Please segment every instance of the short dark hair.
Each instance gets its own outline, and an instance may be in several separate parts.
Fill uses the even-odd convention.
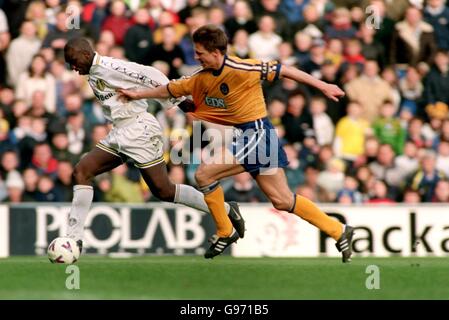
[[[202,45],[208,52],[212,52],[218,50],[224,55],[227,50],[228,40],[226,34],[219,28],[214,25],[206,25],[201,27],[194,32],[192,37],[194,42]]]

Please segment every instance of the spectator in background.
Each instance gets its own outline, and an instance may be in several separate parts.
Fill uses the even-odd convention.
[[[107,198],[106,197],[107,193],[111,190],[112,186],[112,181],[111,174],[110,172],[106,172],[104,173],[99,175],[94,178],[94,194],[93,201],[96,202],[107,202]]]
[[[71,202],[73,197],[73,186],[72,181],[73,167],[72,163],[66,160],[63,160],[58,162],[55,184],[55,189],[59,191],[60,197],[60,201],[67,202]]]
[[[365,62],[365,58],[363,54],[362,53],[362,47],[360,41],[357,39],[350,39],[346,41],[345,53],[343,57],[343,61],[344,61],[341,67],[346,70],[348,64],[356,65],[356,67],[360,70],[362,70]]]
[[[426,103],[430,103],[443,102],[449,105],[449,55],[447,51],[439,50],[436,54],[434,60],[434,65],[425,80],[425,92],[424,94]]]
[[[396,70],[396,69],[391,66],[387,66],[382,70],[381,75],[382,79],[388,83],[390,87],[391,91],[392,98],[390,99],[393,103],[395,107],[395,112],[397,112],[398,111],[401,100],[400,92],[399,89],[399,85],[398,74]]]
[[[275,32],[276,28],[276,21],[269,15],[264,15],[259,19],[258,24],[258,31],[254,33],[249,36],[249,46],[250,50],[254,53],[255,58],[265,61],[275,60],[279,57],[279,53],[278,48],[282,41],[282,38]]]
[[[402,154],[405,142],[406,136],[406,130],[402,126],[400,121],[398,118],[394,117],[395,113],[395,107],[392,102],[387,100],[383,104],[380,110],[380,117],[375,120],[372,126],[374,135],[375,135],[381,144],[390,144],[395,152],[396,156]]]
[[[301,163],[301,169],[307,166],[316,164],[318,160],[318,156],[320,149],[320,147],[317,142],[315,134],[313,129],[307,129],[304,133],[304,140],[303,140],[299,150],[299,159]]]
[[[61,202],[62,198],[59,190],[56,189],[55,186],[53,179],[48,175],[44,174],[45,175],[40,176],[39,180],[38,180],[36,196],[36,201],[41,202]]]
[[[349,162],[351,162],[363,155],[364,151],[365,136],[370,133],[370,127],[369,122],[362,117],[362,107],[358,102],[353,101],[348,104],[347,111],[347,116],[344,117],[336,124],[335,137],[333,145],[335,155]]]
[[[362,155],[357,158],[353,164],[353,167],[357,168],[364,165],[368,165],[376,160],[378,153],[380,145],[379,141],[378,140],[375,136],[367,136],[365,140],[364,147],[364,151],[363,155]]]
[[[64,10],[56,14],[56,23],[53,29],[50,29],[42,43],[42,48],[50,48],[59,53],[62,50],[69,39],[77,37],[81,35],[81,30],[76,28],[68,28],[69,24],[67,22],[69,18],[67,13]]]
[[[308,34],[304,32],[299,31],[295,33],[294,40],[294,54],[297,61],[300,66],[304,65],[309,59],[310,61],[310,50],[313,44],[312,37]]]
[[[310,58],[303,63],[302,68],[304,71],[319,79],[322,79],[321,68],[325,61],[326,60],[325,55],[326,49],[326,45],[324,41],[320,39],[315,39],[312,43],[310,50]]]
[[[39,176],[37,172],[34,168],[28,167],[23,172],[24,187],[23,200],[25,202],[36,202],[37,185],[39,178]]]
[[[234,39],[235,34],[241,29],[246,30],[247,34],[251,34],[257,31],[258,29],[256,22],[254,21],[252,11],[247,1],[243,0],[237,0],[233,6],[233,14],[225,22],[225,28],[230,39]]]
[[[305,33],[309,35],[313,38],[323,38],[324,34],[324,22],[321,18],[318,11],[317,7],[314,5],[309,3],[304,7],[303,14],[303,20],[294,25],[294,29]]]
[[[279,44],[278,50],[279,54],[278,61],[283,64],[286,65],[291,66],[298,67],[298,62],[296,58],[295,57],[294,58],[292,45],[288,42],[281,42],[283,43]]]
[[[384,101],[393,99],[392,90],[389,84],[379,76],[379,68],[377,62],[372,60],[370,60],[365,62],[363,74],[355,79],[346,84],[345,89],[349,99],[358,101],[362,108],[361,115],[371,123],[377,118],[381,106]]]
[[[304,139],[306,130],[313,129],[313,121],[311,116],[306,105],[306,98],[302,90],[297,90],[290,93],[288,100],[287,110],[285,114],[282,118],[282,123],[286,131],[286,140],[290,143],[302,142]]]
[[[408,67],[406,76],[399,80],[399,85],[401,100],[401,111],[404,109],[408,109],[411,114],[415,116],[415,115],[422,116],[422,112],[419,108],[424,88],[421,77],[416,68],[412,67]]]
[[[99,38],[101,27],[105,18],[107,17],[109,9],[109,0],[94,0],[84,5],[81,15],[82,20],[88,28],[88,33],[92,35],[92,37],[96,40]]]
[[[410,120],[410,121],[407,128],[407,140],[411,141],[412,142],[419,148],[423,148],[431,144],[431,141],[427,141],[424,135],[423,134],[423,120],[420,118],[415,117]]]
[[[45,13],[46,7],[44,1],[40,0],[33,0],[29,5],[26,10],[25,19],[33,22],[35,26],[37,31],[37,35],[40,40],[43,40],[46,36],[48,32],[49,27],[47,22],[47,18]]]
[[[377,62],[380,68],[383,68],[386,64],[386,56],[385,47],[383,43],[381,43],[375,38],[376,30],[370,26],[364,23],[361,23],[359,31],[359,35],[361,42],[362,48],[361,52],[365,60],[373,60]]]
[[[427,151],[423,156],[420,161],[421,166],[409,179],[407,184],[414,190],[418,191],[421,196],[421,200],[424,202],[431,202],[437,183],[441,180],[445,178],[444,173],[440,171],[436,168],[436,157],[435,153],[431,151]]]
[[[216,26],[225,32],[226,32],[225,25],[226,15],[225,11],[221,5],[217,4],[213,4],[208,10],[208,24],[212,24]]]
[[[85,142],[87,138],[87,133],[85,128],[86,124],[84,114],[81,112],[70,112],[67,117],[67,126],[66,126],[69,143],[68,149],[71,154],[75,155],[80,156],[84,150]]]
[[[370,184],[373,179],[375,179],[372,172],[371,171],[367,165],[363,165],[359,167],[356,170],[355,176],[358,182],[358,191],[360,191],[364,196],[364,197],[368,195],[370,188]]]
[[[56,21],[56,14],[62,10],[61,1],[62,0],[45,0],[47,7],[45,11],[46,17],[47,22],[51,25],[55,25]]]
[[[370,27],[376,28],[375,36],[375,40],[382,44],[385,49],[386,58],[387,58],[386,64],[390,63],[389,58],[390,60],[390,50],[392,35],[394,31],[395,24],[395,20],[391,19],[388,15],[388,11],[386,10],[386,6],[384,0],[370,0],[368,4],[370,6],[372,6],[372,11],[375,15],[374,25]]]
[[[376,180],[374,183],[372,192],[368,201],[366,202],[369,204],[388,204],[395,203],[395,202],[393,197],[389,195],[388,185],[382,180]]]
[[[349,39],[355,38],[357,30],[352,26],[351,21],[351,16],[350,12],[347,8],[341,7],[333,11],[331,20],[331,24],[325,28],[325,36],[327,39],[336,38],[344,40]]]
[[[17,86],[19,75],[27,70],[28,67],[31,63],[33,56],[37,54],[41,45],[41,41],[36,34],[36,28],[33,21],[24,21],[21,26],[19,37],[12,40],[6,55],[8,75],[9,79],[8,83],[13,86]]]
[[[3,178],[3,180],[7,180],[9,174],[14,173],[18,173],[19,161],[17,153],[13,150],[9,150],[1,154],[1,161],[0,174]]]
[[[139,8],[134,15],[135,24],[128,29],[125,35],[124,40],[125,55],[128,60],[136,63],[143,64],[146,62],[148,56],[150,55],[152,42],[152,32],[149,26],[150,17],[148,11],[143,8]]]
[[[287,19],[283,13],[279,10],[279,6],[281,2],[280,0],[262,0],[258,1],[252,1],[253,7],[253,12],[257,21],[261,20],[261,17],[267,15],[272,17],[273,21],[276,21],[276,26],[275,33],[282,37],[282,38],[286,40],[290,40],[291,32],[289,24]]]
[[[438,145],[437,149],[436,166],[437,169],[445,174],[445,176],[449,178],[449,141],[447,140],[441,140]]]
[[[38,54],[33,57],[33,58],[28,70],[29,71],[24,72],[19,76],[15,94],[18,99],[23,99],[27,104],[31,104],[33,95],[35,91],[42,91],[45,95],[45,109],[50,113],[55,111],[56,107],[56,85],[54,77],[50,73],[46,71],[46,63],[45,59],[42,55]]]
[[[340,67],[343,62],[343,57],[344,51],[343,44],[342,40],[334,38],[335,39],[329,39],[327,43],[327,47],[325,53],[325,63],[334,65],[338,68],[341,68]]]
[[[296,190],[296,194],[300,194],[304,197],[314,202],[320,202],[317,198],[316,192],[315,192],[313,188],[307,185],[300,185]]]
[[[101,31],[107,30],[111,31],[114,36],[115,43],[119,45],[123,45],[125,35],[127,31],[130,27],[131,23],[126,14],[126,6],[124,2],[120,0],[115,0],[111,2],[110,9],[110,15],[106,17],[102,25]]]
[[[402,178],[405,180],[414,172],[418,169],[419,165],[418,154],[418,147],[411,141],[406,141],[403,154],[396,157],[395,160],[395,166],[403,169],[403,174]]]
[[[396,24],[392,37],[390,56],[390,60],[392,64],[402,64],[416,66],[421,62],[426,62],[429,66],[432,62],[437,49],[433,27],[422,20],[422,12],[417,8],[413,7],[409,7],[406,12],[405,19],[402,21]]]
[[[167,63],[170,67],[168,75],[167,75],[169,79],[175,79],[180,77],[178,70],[184,63],[184,56],[183,52],[181,48],[177,43],[176,34],[175,30],[173,26],[166,26],[161,29],[162,35],[162,43],[153,46],[150,51],[150,55],[147,58],[147,64],[151,65],[154,61],[163,61]]]
[[[128,169],[126,164],[123,164],[112,170],[111,189],[106,192],[105,199],[109,202],[143,203],[144,202],[142,190],[139,183],[137,182],[130,181],[126,176]]]
[[[428,0],[425,8],[424,9],[424,20],[432,26],[434,30],[437,44],[438,48],[446,50],[449,50],[449,8],[445,4],[446,0]]]
[[[447,180],[439,180],[437,183],[431,202],[445,203],[449,203],[449,181]]]
[[[233,177],[233,183],[231,187],[225,192],[225,198],[227,201],[248,202],[267,202],[267,200],[260,190],[257,185],[255,185],[249,173],[245,172]]]
[[[26,136],[18,143],[19,155],[20,153],[21,167],[22,169],[29,165],[32,160],[32,157],[35,150],[36,145],[40,143],[44,143],[47,139],[46,126],[45,120],[41,118],[31,118],[29,130],[27,131]]]
[[[13,173],[9,175],[7,179],[5,184],[7,189],[8,197],[3,201],[13,203],[18,203],[22,202],[23,199],[24,183],[20,173],[16,172],[13,172]]]
[[[327,107],[325,98],[315,96],[311,98],[310,107],[310,112],[312,117],[313,127],[317,140],[318,145],[322,146],[325,145],[332,144],[333,139],[334,135],[334,126],[330,117],[326,112]]]
[[[63,60],[59,59],[55,59],[50,65],[50,69],[51,73],[55,79],[56,103],[56,114],[60,116],[64,116],[66,112],[64,104],[64,99],[65,97],[78,91],[79,87],[74,73],[68,70],[67,69]]]
[[[401,188],[403,187],[404,183],[403,176],[404,178],[404,168],[398,167],[395,162],[395,154],[393,149],[391,145],[387,144],[382,144],[379,148],[379,152],[377,158],[377,160],[369,164],[369,168],[373,174],[375,178],[385,181],[389,189],[392,199],[396,199],[399,194]]]
[[[178,22],[176,16],[172,12],[166,11],[162,11],[158,19],[158,27],[154,31],[153,36],[154,44],[160,44],[163,42],[164,38],[163,30],[167,27],[172,27],[174,30],[175,36],[174,38],[176,43],[178,44],[187,32],[188,28],[183,24]],[[207,20],[205,21],[207,24]],[[207,15],[206,18],[207,19]]]
[[[228,51],[230,56],[236,56],[242,59],[246,59],[255,57],[254,56],[254,54],[251,50],[249,46],[249,36],[246,30],[242,29],[240,29],[235,32],[232,43],[230,46]]]
[[[54,176],[57,170],[58,162],[52,155],[50,146],[46,142],[42,142],[35,145],[33,152],[33,156],[31,162],[31,166],[36,169],[39,175],[50,175]]]
[[[185,168],[181,165],[171,165],[170,167],[169,165],[169,170],[168,175],[171,182],[177,184],[185,184],[186,182]]]
[[[51,138],[51,145],[52,153],[57,161],[67,161],[74,164],[79,160],[79,155],[72,154],[69,150],[69,139],[66,131],[62,130],[54,133]]]
[[[335,157],[333,151],[332,146],[330,145],[325,145],[321,147],[318,153],[318,162],[317,167],[321,170],[325,170],[326,166],[326,164],[330,161]]]
[[[194,10],[198,8],[203,9],[205,8],[201,5],[201,0],[186,0],[186,6],[178,12],[178,14],[181,23],[188,24],[187,20],[194,15]]]
[[[345,163],[341,160],[337,158],[333,158],[327,165],[326,170],[319,173],[317,182],[319,187],[325,190],[329,196],[331,201],[335,201],[338,191],[342,189],[344,185],[345,176],[344,172],[346,168]]]
[[[401,202],[408,204],[417,204],[421,202],[420,196],[418,192],[409,188],[408,188],[404,190],[403,194],[403,201]]]
[[[284,149],[286,153],[289,163],[287,167],[285,168],[285,172],[290,190],[293,192],[297,189],[298,186],[304,183],[304,179],[303,168],[301,168],[301,164],[298,158],[298,151],[291,145],[284,145]]]
[[[286,111],[286,105],[282,100],[275,98],[268,103],[267,107],[268,115],[270,119],[274,126],[281,125],[282,125],[282,118],[284,115]]]
[[[344,183],[343,188],[338,191],[337,193],[336,200],[340,203],[344,203],[350,199],[349,203],[358,203],[358,204],[363,202],[363,198],[361,193],[358,191],[359,187],[359,183],[355,177],[351,176],[346,176],[344,179]],[[347,197],[349,197],[349,199],[342,200]]]

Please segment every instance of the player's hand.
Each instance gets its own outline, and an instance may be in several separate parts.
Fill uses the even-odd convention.
[[[136,90],[122,89],[118,89],[115,91],[117,91],[119,95],[118,98],[119,101],[125,102],[125,103],[130,101],[131,100],[136,100],[140,99],[139,94],[140,93]]]
[[[345,94],[343,90],[342,90],[336,85],[326,83],[321,90],[328,98],[334,101],[339,101],[339,98],[343,97]]]

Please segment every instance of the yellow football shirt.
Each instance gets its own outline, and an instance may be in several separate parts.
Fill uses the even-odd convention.
[[[167,87],[172,96],[176,97],[192,95],[196,108],[194,113],[197,118],[208,121],[225,125],[235,125],[256,120],[265,117],[267,114],[265,102],[262,91],[261,80],[275,81],[279,76],[281,65],[278,61],[265,62],[254,59],[240,59],[236,57],[231,57],[225,56],[224,62],[222,66],[219,70],[201,70],[191,76],[170,82]]]

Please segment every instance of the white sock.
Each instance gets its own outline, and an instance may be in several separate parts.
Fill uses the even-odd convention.
[[[197,190],[193,187],[188,185],[182,184],[176,184],[176,191],[175,196],[174,203],[182,204],[199,210],[210,214],[209,208],[204,200],[204,194]],[[225,202],[225,208],[227,213],[229,214],[230,208],[229,204]]]
[[[72,238],[76,240],[83,240],[84,225],[86,217],[92,203],[93,197],[93,187],[88,185],[75,185],[73,188],[74,192],[71,210],[69,214],[68,231],[68,237]]]

